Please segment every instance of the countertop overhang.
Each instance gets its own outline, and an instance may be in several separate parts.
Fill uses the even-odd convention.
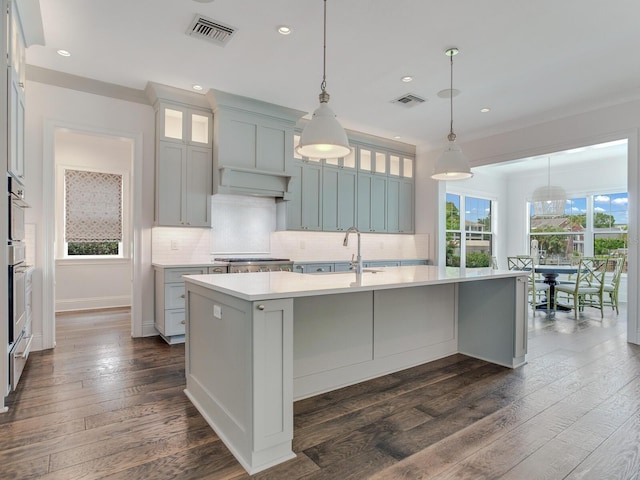
[[[376,272],[368,272],[358,275],[353,272],[334,272],[322,274],[303,274],[291,272],[273,272],[245,273],[222,275],[184,275],[185,281],[248,301],[254,301],[368,291],[473,281],[528,276],[529,272],[502,270],[493,270],[489,268],[475,269],[463,269],[452,267],[424,266],[405,266],[403,267],[386,267]]]

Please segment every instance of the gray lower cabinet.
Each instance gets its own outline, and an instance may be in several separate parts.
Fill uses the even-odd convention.
[[[356,214],[357,172],[352,169],[347,169],[340,167],[329,167],[325,165],[322,171],[323,176],[322,185],[322,229],[326,231],[344,231],[355,224]]]
[[[341,272],[348,272],[354,270],[350,262],[337,262],[333,263],[329,262],[309,262],[307,263],[295,263],[293,271],[299,273],[307,273],[311,274],[316,273]],[[405,266],[428,265],[428,260],[424,259],[411,259],[407,260],[383,260],[363,261],[363,267],[368,268],[395,267],[400,266]]]
[[[227,273],[225,267],[214,267],[200,266],[198,267],[179,267],[173,268],[155,267],[155,327],[165,341],[169,344],[185,343],[185,283],[182,275],[189,275]]]
[[[157,156],[157,186],[156,190],[157,202],[156,216],[157,224],[163,226],[180,226],[201,227],[210,226],[210,208],[212,165],[212,150],[208,148],[191,146],[159,140]]]
[[[393,267],[396,267],[401,265],[400,261],[398,260],[386,260],[382,261],[368,261],[363,263],[363,266],[366,268]]]
[[[299,273],[326,273],[334,271],[334,263],[301,263],[303,264],[295,263],[294,266],[294,272]]]
[[[294,160],[293,175],[291,183],[292,200],[287,201],[287,221],[288,229],[293,230],[313,230],[317,231],[322,230],[322,166],[318,163],[308,163],[304,161]]]
[[[414,259],[412,260],[401,260],[400,262],[400,266],[412,266],[427,265],[429,264],[429,260],[425,259]]]

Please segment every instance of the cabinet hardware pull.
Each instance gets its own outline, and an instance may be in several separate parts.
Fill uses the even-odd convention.
[[[183,299],[185,298],[185,294],[183,294],[179,297]]]
[[[184,325],[185,323],[186,325],[186,320],[182,320],[180,323]]]
[[[265,309],[265,306],[261,304],[262,305],[258,305],[257,308],[262,311],[263,310]]]

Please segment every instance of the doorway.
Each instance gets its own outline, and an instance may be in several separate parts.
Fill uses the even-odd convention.
[[[66,129],[56,129],[55,134],[55,277],[56,281],[55,308],[56,313],[109,308],[130,307],[132,294],[131,241],[131,171],[133,163],[133,140],[126,138],[92,134]]]
[[[135,337],[143,336],[142,307],[143,284],[142,257],[142,229],[140,220],[142,205],[142,134],[99,129],[90,129],[85,126],[59,121],[45,121],[43,140],[43,235],[42,282],[43,286],[42,305],[42,349],[55,348],[56,276],[56,267],[58,242],[56,238],[56,222],[60,216],[56,212],[56,141],[58,134],[74,135],[78,138],[85,135],[88,145],[100,138],[104,142],[122,142],[129,153],[127,162],[129,187],[127,212],[128,216],[128,259],[123,259],[128,272],[128,283],[125,289],[131,308],[131,335]],[[91,308],[103,308],[104,304],[99,303],[104,300],[88,295],[84,297],[90,301],[83,306]],[[122,300],[122,295],[111,295]],[[116,270],[123,265],[115,265]]]

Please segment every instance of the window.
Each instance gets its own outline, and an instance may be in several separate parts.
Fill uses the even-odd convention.
[[[596,194],[567,199],[565,214],[559,217],[543,217],[535,216],[530,205],[530,223],[529,228],[530,240],[537,240],[541,262],[547,263],[568,264],[583,256],[606,255],[614,255],[626,253],[627,245],[628,211],[628,193]]]
[[[64,173],[64,239],[67,256],[87,255],[92,256],[122,256],[122,175],[79,170],[66,169]]]
[[[493,247],[492,220],[492,200],[448,193],[446,199],[446,266],[465,266],[469,268],[490,266]],[[461,222],[464,218],[464,228]],[[461,258],[465,259],[461,265]]]
[[[628,245],[628,193],[624,193],[602,194],[594,196],[593,203],[593,227],[594,255],[609,255],[626,254]]]

